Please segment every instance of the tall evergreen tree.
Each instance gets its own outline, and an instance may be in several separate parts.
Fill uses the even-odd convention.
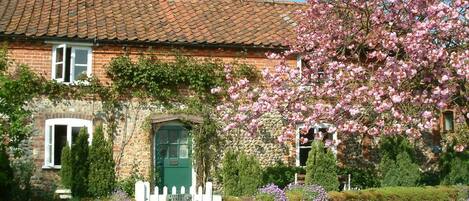
[[[60,169],[61,182],[64,187],[69,188],[71,187],[71,183],[73,178],[72,175],[72,164],[71,151],[69,146],[67,145],[62,149],[61,158],[61,171]]]
[[[95,129],[93,141],[90,149],[89,156],[89,163],[88,188],[88,192],[93,196],[97,197],[106,196],[110,194],[114,190],[115,184],[115,163],[113,159],[112,145],[111,142],[107,141],[104,136],[102,127],[100,125]]]
[[[312,144],[312,148],[308,155],[308,159],[306,165],[306,171],[305,184],[314,184],[319,185],[323,187],[328,191],[334,191],[338,190],[339,184],[337,172],[338,172],[336,161],[335,157],[329,148],[325,150],[323,142],[318,141],[314,141]]]
[[[89,151],[88,134],[86,128],[82,128],[80,131],[75,144],[73,144],[71,149],[72,163],[72,178],[71,186],[72,196],[77,197],[83,197],[87,196],[88,188],[88,178],[89,168],[88,157]]]

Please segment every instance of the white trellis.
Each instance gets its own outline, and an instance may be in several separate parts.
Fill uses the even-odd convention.
[[[149,182],[137,181],[135,185],[135,201],[165,201],[172,197],[176,197],[178,195],[180,201],[183,195],[187,195],[183,200],[190,198],[189,200],[194,201],[220,201],[222,200],[220,195],[213,195],[212,187],[213,187],[211,182],[207,182],[205,192],[204,194],[203,189],[200,185],[196,190],[192,185],[190,188],[188,193],[183,185],[178,194],[177,190],[178,190],[174,185],[171,189],[171,194],[168,194],[168,187],[164,186],[163,189],[163,194],[159,194],[159,188],[155,187],[152,195]]]

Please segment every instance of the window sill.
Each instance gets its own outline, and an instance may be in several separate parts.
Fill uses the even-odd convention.
[[[61,168],[61,166],[59,165],[49,166],[51,165],[43,165],[42,168],[44,170],[60,170]]]
[[[81,80],[70,82],[65,82],[60,80],[52,79],[53,80],[57,82],[58,84],[62,84],[72,86],[80,86],[78,85],[85,86],[89,86],[90,84],[90,82],[86,81],[81,81]]]

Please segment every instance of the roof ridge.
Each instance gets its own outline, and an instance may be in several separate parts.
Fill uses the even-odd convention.
[[[296,2],[289,0],[166,0],[169,2],[199,2],[204,1],[211,2],[215,1],[222,2],[241,2],[241,3],[245,2],[264,3],[278,4],[289,5],[305,5],[308,3],[304,2]]]

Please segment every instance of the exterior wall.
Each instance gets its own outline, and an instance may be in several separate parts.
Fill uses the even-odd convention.
[[[159,108],[151,108],[133,103],[126,103],[126,107],[122,111],[124,116],[119,120],[117,134],[113,139],[114,156],[116,163],[116,172],[119,179],[127,178],[136,171],[148,178],[150,174],[152,164],[151,141],[153,134],[148,127],[148,117],[156,113],[162,113],[166,110]],[[45,120],[55,118],[75,118],[93,120],[94,127],[101,122],[102,110],[101,102],[95,101],[64,100],[56,104],[46,99],[38,99],[31,103],[31,107],[34,111],[34,120],[35,130],[28,143],[33,147],[31,153],[36,169],[32,181],[33,185],[38,188],[52,191],[59,183],[58,169],[43,169],[45,153]],[[52,44],[38,41],[8,41],[9,57],[17,63],[26,64],[35,72],[49,79],[51,78],[52,62]],[[111,81],[106,76],[105,67],[113,58],[119,55],[128,54],[135,58],[143,52],[149,50],[161,60],[173,60],[173,50],[169,47],[126,46],[120,45],[99,45],[92,47],[93,56],[92,73],[105,83]],[[270,137],[249,137],[239,133],[242,137],[228,138],[228,147],[239,150],[243,150],[252,155],[256,155],[263,166],[272,164],[279,160],[288,161],[289,150],[277,143],[275,133]],[[236,60],[253,65],[260,69],[267,67],[273,67],[278,61],[270,60],[265,57],[265,51],[255,50],[242,51],[238,49],[204,48],[188,48],[179,50],[182,54],[202,58],[210,57],[229,62]],[[297,65],[294,58],[288,61],[292,66]]]

